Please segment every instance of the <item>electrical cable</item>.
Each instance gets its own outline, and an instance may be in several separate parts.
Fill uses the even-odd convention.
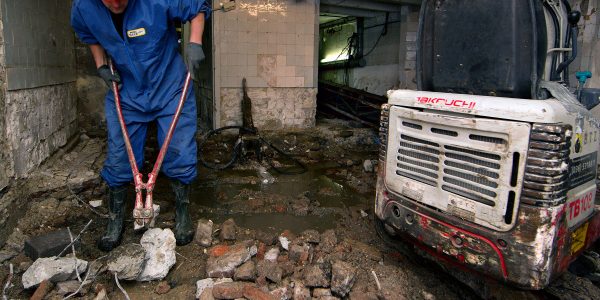
[[[386,19],[384,27],[381,33],[373,46],[367,53],[362,56],[365,57],[366,57],[372,53],[375,49],[380,41],[382,37],[386,35],[388,30],[388,23],[390,14],[389,13],[386,13]]]

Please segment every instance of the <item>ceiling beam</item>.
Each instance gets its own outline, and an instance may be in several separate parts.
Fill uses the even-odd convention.
[[[358,17],[370,18],[380,16],[385,12],[380,12],[369,10],[355,8],[334,6],[330,5],[322,4],[320,8],[320,13],[329,13],[339,15]]]
[[[395,12],[400,11],[400,3],[388,3],[368,1],[354,0],[321,0],[321,7],[325,6],[324,5],[341,7],[354,9],[375,11],[390,12]]]
[[[423,0],[374,0],[377,2],[391,3],[403,5],[409,4],[407,5],[421,5]]]

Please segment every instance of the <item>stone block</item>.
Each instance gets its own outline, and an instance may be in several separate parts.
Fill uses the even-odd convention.
[[[51,232],[28,239],[25,242],[25,248],[24,246],[25,255],[35,261],[38,258],[55,256],[57,255],[70,244],[71,240],[67,229],[60,230]],[[79,246],[79,241],[77,241],[75,246]]]

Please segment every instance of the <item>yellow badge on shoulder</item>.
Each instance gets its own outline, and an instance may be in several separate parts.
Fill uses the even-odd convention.
[[[146,31],[145,28],[140,28],[136,29],[127,31],[127,35],[129,38],[133,38],[140,37],[146,35]]]

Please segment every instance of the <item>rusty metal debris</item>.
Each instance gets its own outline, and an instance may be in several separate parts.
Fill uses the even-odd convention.
[[[376,95],[360,90],[330,82],[320,81],[319,86],[318,103],[317,108],[319,113],[327,117],[339,117],[352,120],[360,123],[369,127],[375,128],[379,128],[379,118],[381,111],[381,105],[388,102],[386,97]]]

